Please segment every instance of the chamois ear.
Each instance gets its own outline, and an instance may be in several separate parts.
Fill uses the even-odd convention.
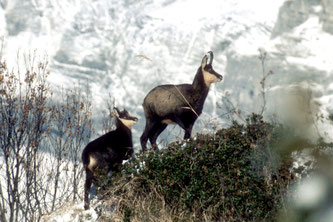
[[[202,60],[201,66],[203,70],[204,68],[207,64],[207,55],[205,55]]]
[[[113,115],[119,118],[119,114],[120,112],[117,107],[114,107],[113,110]]]

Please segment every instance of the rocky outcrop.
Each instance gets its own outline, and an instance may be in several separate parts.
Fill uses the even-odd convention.
[[[322,16],[323,26],[323,30],[331,34],[333,34],[333,0],[322,0],[323,12]]]
[[[272,39],[279,35],[283,33],[291,31],[294,28],[302,24],[308,20],[312,16],[317,16],[321,20],[322,26],[322,30],[331,34],[333,34],[333,0],[286,0],[279,10],[279,14],[277,20],[277,21],[272,32]]]
[[[6,11],[5,16],[7,27],[7,31],[8,35],[13,36],[17,35],[23,31],[28,31],[37,34],[41,29],[40,17],[42,16],[42,12],[37,10],[34,6],[31,1],[17,1],[13,0],[15,1],[10,1],[2,3],[1,5]]]

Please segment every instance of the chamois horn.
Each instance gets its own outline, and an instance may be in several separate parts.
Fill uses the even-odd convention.
[[[214,57],[213,53],[214,52],[210,51],[208,53],[210,56],[210,60],[208,64],[211,65],[212,65],[212,64]]]

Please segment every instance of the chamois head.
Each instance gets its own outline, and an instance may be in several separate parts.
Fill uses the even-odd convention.
[[[114,107],[113,111],[115,116],[119,119],[121,123],[125,125],[127,128],[131,129],[134,124],[138,121],[138,118],[131,115],[130,115],[126,109],[123,109],[123,111],[118,111],[120,110],[116,107]]]
[[[208,58],[207,54],[203,57],[201,65],[201,70],[203,74],[204,82],[207,87],[210,87],[211,83],[219,82],[223,79],[222,75],[219,74],[213,69],[212,64],[214,57],[213,53],[214,52],[210,51],[208,53],[210,57],[210,61],[208,62],[207,63]]]

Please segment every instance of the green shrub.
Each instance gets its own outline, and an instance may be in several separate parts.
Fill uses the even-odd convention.
[[[127,181],[136,180],[135,185],[131,187],[131,195],[146,196],[153,193],[165,203],[173,212],[177,211],[192,212],[196,220],[201,221],[209,215],[210,220],[249,221],[273,218],[280,205],[280,194],[281,184],[290,182],[280,180],[276,167],[281,167],[272,162],[274,154],[266,152],[278,139],[279,133],[276,133],[278,128],[264,122],[261,116],[253,114],[244,126],[234,122],[230,128],[220,130],[214,135],[199,135],[186,141],[171,143],[165,149],[138,154],[132,160],[125,164],[122,174],[124,176],[114,180],[110,190],[114,190],[119,183],[130,183]],[[134,201],[128,201],[124,209],[132,208],[133,212],[137,210],[135,206],[127,206]],[[116,195],[129,191],[122,188]]]

